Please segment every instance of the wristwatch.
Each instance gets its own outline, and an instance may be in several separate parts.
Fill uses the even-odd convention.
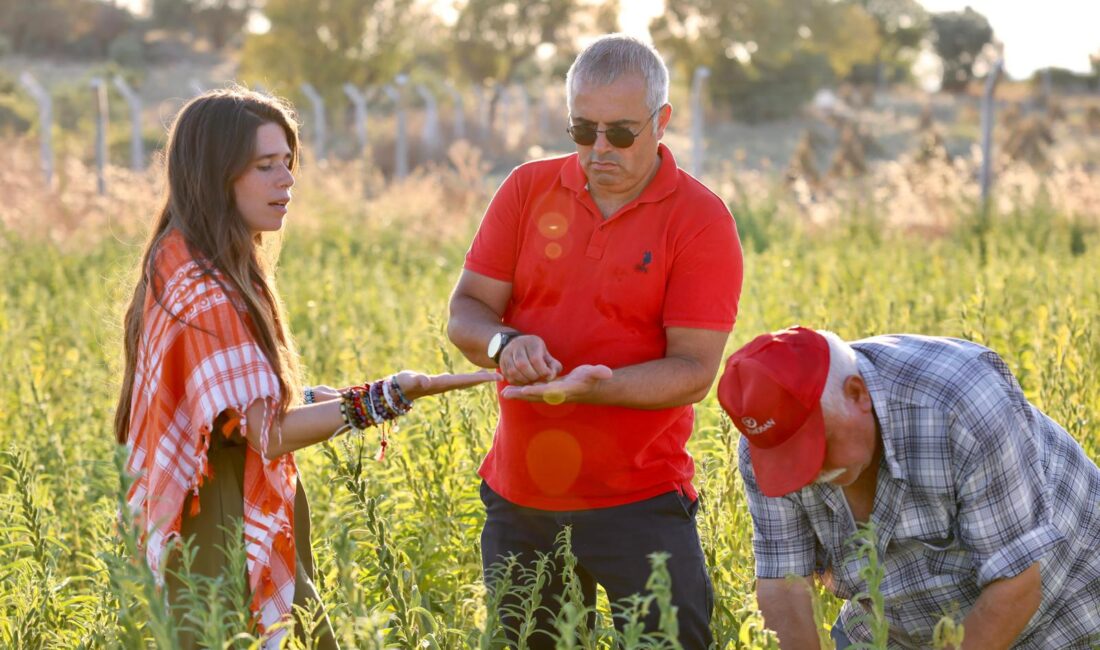
[[[514,339],[523,335],[523,333],[514,331],[501,331],[493,335],[488,344],[487,351],[487,355],[495,364],[499,365],[500,356],[506,346]]]

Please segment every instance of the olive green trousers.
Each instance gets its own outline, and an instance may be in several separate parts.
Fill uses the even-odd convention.
[[[185,504],[181,525],[181,538],[190,540],[197,551],[191,566],[191,573],[214,578],[223,574],[227,567],[227,560],[223,550],[242,544],[244,539],[230,539],[234,531],[239,535],[242,528],[244,506],[243,491],[246,446],[225,441],[220,435],[212,435],[209,455],[212,477],[201,486],[199,492],[200,511],[194,516],[188,515],[190,508]],[[314,565],[310,540],[309,505],[300,479],[297,486],[294,510],[294,531],[296,555],[296,576],[294,604],[312,613],[322,606],[313,583]],[[168,559],[166,577],[167,594],[180,635],[179,647],[185,649],[199,648],[202,644],[185,625],[186,612],[177,607],[184,587],[175,574],[180,568],[179,552],[172,552]],[[327,615],[322,607],[318,617],[312,621],[297,621],[296,633],[306,647],[327,650],[339,648]]]

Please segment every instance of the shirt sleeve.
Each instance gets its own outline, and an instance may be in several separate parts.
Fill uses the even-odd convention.
[[[519,253],[520,232],[520,220],[522,208],[519,174],[518,168],[507,177],[495,194],[488,207],[465,259],[464,269],[506,282],[512,282]]]
[[[724,216],[715,219],[678,248],[666,288],[663,322],[665,327],[686,327],[727,331],[732,330],[736,318],[743,279],[743,267],[742,252],[734,221],[723,207]]]
[[[975,554],[979,588],[996,580],[1014,577],[1040,559],[1065,536],[1051,524],[1051,507],[1044,486],[1041,450],[1021,406],[1027,401],[1013,393],[1020,388],[983,360],[976,361],[965,370],[970,388],[958,414],[957,433],[961,464],[956,471],[959,527],[962,542]]]
[[[756,578],[765,579],[780,579],[792,575],[807,577],[813,574],[815,567],[815,535],[803,508],[792,496],[776,497],[766,497],[759,491],[752,468],[747,443],[742,439],[739,444],[739,464],[753,526],[753,546]]]

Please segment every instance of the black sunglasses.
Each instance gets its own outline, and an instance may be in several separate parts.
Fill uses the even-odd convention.
[[[574,142],[582,146],[589,146],[595,143],[599,133],[604,133],[609,143],[613,146],[619,148],[628,148],[632,146],[636,137],[644,131],[662,107],[657,108],[649,117],[638,132],[633,132],[622,126],[613,126],[604,130],[597,130],[594,125],[582,124],[572,125],[565,130]]]

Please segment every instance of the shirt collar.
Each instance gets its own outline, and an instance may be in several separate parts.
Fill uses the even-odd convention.
[[[679,177],[679,170],[673,155],[669,148],[664,143],[659,143],[658,150],[660,165],[656,173],[638,197],[630,203],[636,203],[657,202],[665,198],[677,188]],[[578,153],[574,153],[563,167],[560,176],[562,185],[579,195],[587,192],[587,178],[580,162]]]
[[[889,418],[889,406],[887,397],[876,369],[870,360],[859,351],[855,350],[858,369],[868,389],[881,435],[884,456],[891,475],[895,478],[903,481],[907,480],[905,472],[901,463],[897,457],[892,438],[892,429]]]

